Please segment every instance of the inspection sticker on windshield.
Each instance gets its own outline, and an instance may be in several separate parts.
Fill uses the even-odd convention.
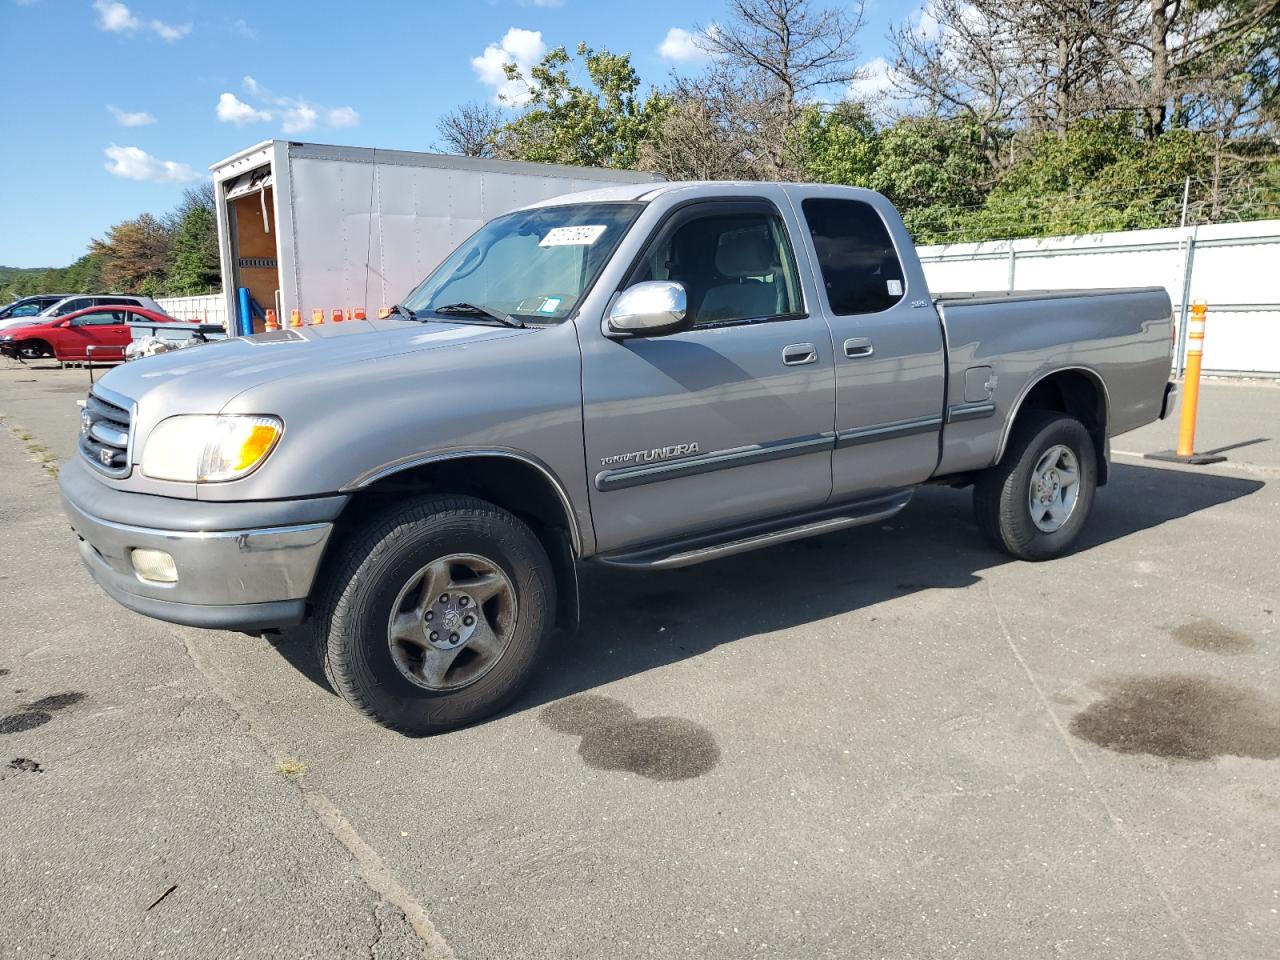
[[[593,245],[606,229],[606,225],[582,225],[552,228],[541,240],[538,246],[545,247],[568,245]]]
[[[538,313],[553,314],[558,310],[563,298],[553,297],[543,298],[542,304],[538,308]]]

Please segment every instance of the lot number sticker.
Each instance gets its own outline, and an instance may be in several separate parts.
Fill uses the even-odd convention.
[[[606,229],[606,225],[582,225],[553,228],[540,242],[538,246],[545,247],[568,245],[593,245]]]

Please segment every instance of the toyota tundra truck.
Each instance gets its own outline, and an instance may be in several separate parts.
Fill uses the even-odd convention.
[[[664,570],[883,520],[905,509],[919,484],[972,485],[977,528],[993,546],[1028,562],[1050,559],[1071,548],[1108,476],[1109,439],[1169,413],[1172,305],[1164,288],[932,295],[901,219],[886,198],[864,189],[798,184],[631,183],[560,197],[491,220],[465,241],[384,319],[272,331],[133,362],[105,374],[84,402],[77,457],[61,468],[60,488],[84,563],[103,590],[130,610],[175,624],[256,632],[298,627],[315,642],[334,690],[373,721],[416,735],[477,721],[509,703],[528,679],[554,628],[575,625],[581,564]]]

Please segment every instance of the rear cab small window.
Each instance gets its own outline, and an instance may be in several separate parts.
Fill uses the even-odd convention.
[[[904,273],[887,227],[873,206],[860,200],[837,198],[810,198],[802,200],[802,210],[822,275],[830,309],[836,315],[872,314],[888,309],[902,300],[905,294]]]

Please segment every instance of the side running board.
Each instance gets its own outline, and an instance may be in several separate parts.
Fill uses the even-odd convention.
[[[669,569],[687,566],[752,550],[887,519],[902,510],[912,498],[913,490],[906,490],[797,515],[750,524],[724,531],[655,544],[623,552],[600,554],[594,560],[609,565],[637,569]]]

